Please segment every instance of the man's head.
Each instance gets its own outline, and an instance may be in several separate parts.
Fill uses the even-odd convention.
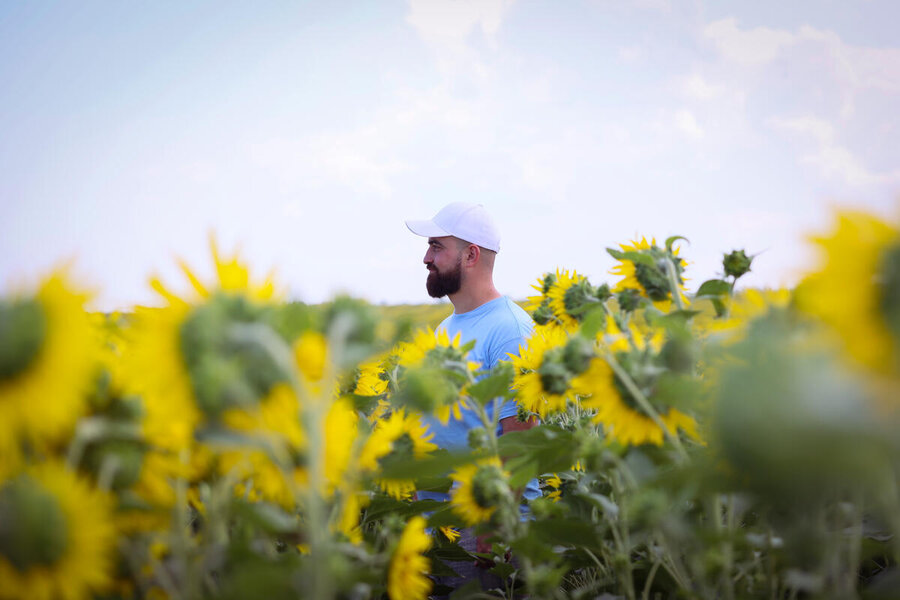
[[[413,233],[428,238],[428,249],[423,260],[429,271],[426,287],[432,297],[452,296],[467,287],[479,286],[484,283],[492,284],[492,275],[494,260],[499,247],[499,233],[491,218],[481,205],[462,203],[453,203],[444,207],[433,219],[425,221],[406,221],[407,226]]]

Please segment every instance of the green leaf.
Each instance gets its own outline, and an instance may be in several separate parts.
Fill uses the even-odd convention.
[[[542,472],[539,463],[528,455],[511,459],[505,463],[504,467],[510,474],[509,484],[513,488],[517,488],[525,486],[528,482]]]
[[[624,252],[610,248],[607,248],[606,251],[614,258],[618,260],[625,260]]]
[[[243,515],[248,521],[255,524],[267,532],[280,535],[284,535],[297,532],[299,528],[299,523],[296,516],[287,513],[277,506],[273,504],[262,502],[252,502],[236,501],[236,512]]]
[[[671,236],[665,240],[665,247],[668,252],[672,253],[672,245],[675,241],[679,240],[683,240],[688,243],[690,243],[686,237],[678,235],[674,235],[676,236]]]
[[[726,307],[724,303],[720,298],[716,297],[712,299],[712,303],[715,309],[717,317],[721,317],[725,315],[726,311]]]
[[[712,279],[704,282],[698,289],[695,295],[696,297],[709,296],[719,296],[731,294],[732,287],[729,282],[719,279]]]
[[[605,327],[607,315],[605,310],[602,306],[598,306],[591,309],[585,316],[581,325],[580,332],[583,337],[591,340],[595,339],[600,330]]]
[[[498,439],[501,456],[510,460],[515,469],[522,471],[522,478],[528,473],[554,472],[568,470],[575,461],[576,446],[573,442],[572,433],[555,426],[543,425],[528,430],[509,432]]]
[[[432,476],[439,476],[447,474],[456,467],[473,461],[477,458],[469,451],[453,452],[438,450],[426,459],[418,460],[412,457],[399,457],[389,456],[382,460],[380,477],[388,479],[413,479]]]
[[[541,521],[530,522],[530,528],[532,532],[538,535],[539,539],[549,546],[558,545],[594,548],[598,543],[598,536],[589,522],[581,519],[568,519],[555,518]]]
[[[510,369],[496,369],[493,373],[467,388],[469,395],[478,402],[483,405],[496,398],[501,397],[508,397],[511,395],[510,388],[513,380],[514,372]]]
[[[389,496],[375,495],[365,510],[366,520],[371,521],[378,520],[390,514],[396,514],[406,518],[419,514],[439,509],[445,506],[445,502],[430,499],[411,502],[405,502],[397,500]]]
[[[654,326],[662,327],[671,333],[681,332],[684,331],[686,325],[689,320],[701,312],[697,310],[675,310],[666,314],[651,315],[648,310],[646,314],[648,323]]]
[[[506,562],[496,562],[495,565],[490,571],[499,577],[503,581],[507,580],[517,569],[513,564]]]
[[[624,259],[629,260],[636,264],[643,264],[648,267],[652,268],[656,268],[656,259],[652,256],[643,252],[633,251],[624,252]]]
[[[460,516],[453,511],[451,505],[447,502],[442,502],[442,507],[436,510],[429,515],[427,521],[429,527],[454,526],[459,527],[464,525],[464,524]]]

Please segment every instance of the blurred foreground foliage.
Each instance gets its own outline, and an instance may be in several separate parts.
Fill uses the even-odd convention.
[[[611,282],[598,284],[562,268],[539,277],[526,304],[538,326],[521,354],[487,374],[466,358],[470,347],[432,329],[451,311],[449,304],[380,308],[345,296],[318,307],[286,301],[273,278],[256,280],[237,256],[225,257],[212,245],[216,279],[203,283],[183,264],[189,291],[177,294],[153,279],[161,305],[108,316],[85,312],[86,295],[60,271],[31,288],[9,289],[0,301],[0,598],[417,598],[452,593],[452,597],[613,598],[893,598],[900,585],[900,236],[896,226],[861,213],[841,213],[833,231],[815,239],[822,261],[794,291],[735,289],[755,260],[742,249],[724,254],[721,274],[685,290],[685,239],[638,240],[607,250],[616,261]],[[482,420],[463,452],[437,448],[422,414],[447,422],[466,409]],[[535,429],[497,436],[495,408],[503,401],[518,401],[520,418],[540,417]],[[477,562],[482,573],[495,575],[452,590],[443,578],[464,562]],[[483,536],[490,552],[467,551],[458,543],[467,530]],[[543,496],[528,502],[521,495],[524,484],[537,476]],[[450,491],[450,502],[417,499],[419,490]]]

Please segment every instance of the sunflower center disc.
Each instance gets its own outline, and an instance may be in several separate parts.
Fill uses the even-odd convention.
[[[0,554],[6,557],[15,568],[23,572],[34,565],[48,566],[54,564],[65,554],[67,547],[67,533],[66,520],[56,498],[41,487],[37,482],[26,476],[21,476],[6,484],[0,492],[0,514],[13,515],[13,518],[0,520]]]

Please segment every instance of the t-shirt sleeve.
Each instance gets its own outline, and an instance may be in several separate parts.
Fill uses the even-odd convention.
[[[499,345],[498,349],[494,351],[493,362],[495,365],[502,361],[506,361],[510,360],[510,354],[519,356],[519,347],[526,345],[526,339],[520,336],[512,338]],[[517,405],[515,401],[505,401],[500,409],[499,419],[516,416],[517,412]]]

